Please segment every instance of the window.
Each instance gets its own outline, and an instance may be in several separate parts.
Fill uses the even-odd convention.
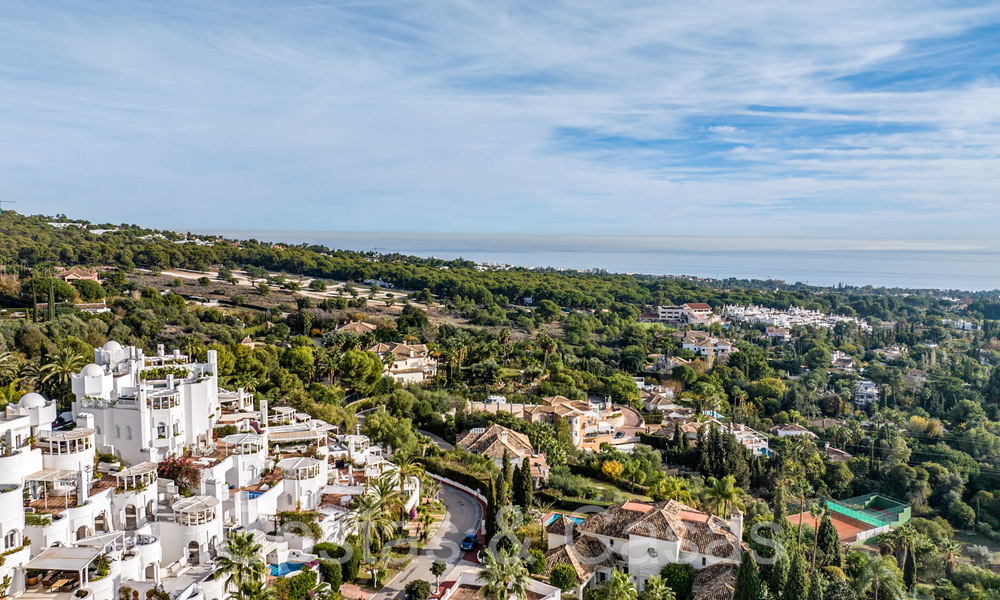
[[[703,568],[705,565],[706,567],[707,559],[706,557],[702,557],[702,564]]]
[[[126,439],[131,440],[133,436],[131,426],[127,426],[126,429]]]
[[[165,438],[167,434],[167,428],[165,424],[161,422],[157,426],[157,437],[161,439]]]
[[[121,427],[117,425],[115,427],[115,435],[116,439],[120,439],[121,437]]]
[[[180,432],[179,423],[174,423],[173,428],[173,433],[175,436],[180,434]]]
[[[4,537],[4,548],[9,549],[17,547],[17,541],[18,531],[11,531]]]

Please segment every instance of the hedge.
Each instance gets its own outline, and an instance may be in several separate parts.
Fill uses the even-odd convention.
[[[462,468],[461,465],[444,460],[438,457],[424,457],[418,460],[424,465],[425,471],[441,476],[478,491],[485,497],[488,497],[489,483],[477,475]]]
[[[573,511],[586,506],[594,506],[606,508],[612,506],[612,502],[594,500],[583,498],[562,496],[549,489],[536,490],[534,496],[540,499],[543,503],[547,503],[564,510]]]

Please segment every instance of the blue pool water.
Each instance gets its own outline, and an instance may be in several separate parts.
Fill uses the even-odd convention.
[[[277,564],[270,564],[270,572],[271,576],[283,576],[289,573],[301,570],[305,564],[301,563],[296,563],[285,562]]]
[[[249,491],[248,494],[249,499],[255,499],[259,497],[263,494],[263,492],[255,491]]]
[[[580,517],[577,517],[569,515],[563,515],[559,513],[555,513],[546,520],[545,525],[549,525],[559,517],[561,516],[565,516],[577,525],[582,524],[585,519]]]

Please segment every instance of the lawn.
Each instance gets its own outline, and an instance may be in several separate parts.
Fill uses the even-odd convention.
[[[584,475],[578,475],[596,487],[600,488],[602,491],[612,489],[617,490],[625,500],[650,501],[650,497],[638,494],[619,488],[608,482]]]

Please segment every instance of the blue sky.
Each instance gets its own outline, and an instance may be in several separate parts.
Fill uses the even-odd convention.
[[[0,192],[15,210],[181,229],[262,229],[835,238],[963,241],[994,238],[1000,216],[1000,3],[840,1],[697,2],[392,0],[241,2],[4,2],[0,7]]]

